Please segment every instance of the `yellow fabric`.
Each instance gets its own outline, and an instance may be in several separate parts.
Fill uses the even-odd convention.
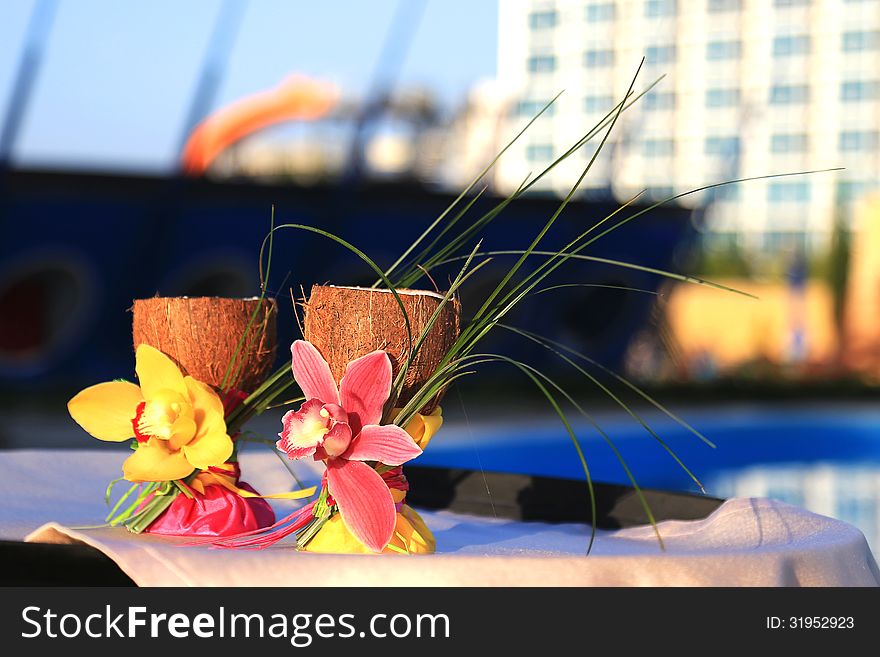
[[[436,548],[435,538],[417,512],[407,505],[403,505],[401,512],[397,513],[395,533],[389,545],[383,550],[382,554],[432,554]],[[330,518],[304,548],[305,551],[317,553],[367,554],[374,554],[353,536],[346,527],[339,513]]]
[[[94,437],[106,441],[120,442],[130,439],[133,435],[132,419],[136,408],[143,399],[140,388],[132,383],[115,381],[95,385],[84,389],[68,402],[68,410],[75,421]]]
[[[214,472],[203,471],[198,474],[196,478],[191,482],[190,486],[204,495],[205,491],[204,486],[219,485],[245,498],[276,499],[294,500],[312,496],[316,491],[318,487],[314,486],[308,488],[289,492],[265,495],[260,495],[237,487],[234,472],[229,470],[230,474],[222,474]]]
[[[418,446],[424,451],[430,441],[442,425],[443,421],[442,414],[442,410],[439,406],[429,415],[416,414],[405,428]]]

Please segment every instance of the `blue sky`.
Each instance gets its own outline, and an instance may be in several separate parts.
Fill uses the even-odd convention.
[[[189,104],[222,0],[59,0],[42,67],[13,155],[16,164],[162,170],[173,166]],[[218,95],[217,105],[275,84],[290,72],[299,72],[334,81],[347,92],[357,93],[367,87],[399,0],[239,0],[245,9]],[[455,104],[472,83],[495,74],[497,0],[428,0],[401,74],[401,83],[429,85],[448,104]],[[4,117],[30,16],[37,0],[6,0],[0,4],[0,111]]]

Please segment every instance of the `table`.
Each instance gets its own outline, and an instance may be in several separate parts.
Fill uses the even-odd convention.
[[[413,585],[526,586],[880,586],[880,571],[862,533],[851,525],[773,500],[741,498],[709,503],[710,514],[696,519],[662,521],[659,525],[667,550],[661,551],[649,524],[599,529],[591,555],[584,555],[590,532],[586,523],[526,521],[498,511],[510,506],[497,489],[497,505],[487,495],[488,516],[462,512],[462,504],[423,512],[423,517],[438,539],[438,554],[413,557],[394,556],[314,555],[279,546],[256,552],[181,546],[181,539],[145,535],[135,536],[120,528],[74,529],[100,523],[106,513],[103,496],[108,481],[118,476],[125,453],[117,449],[0,451],[0,497],[0,540],[88,544],[109,557],[139,586],[323,586],[328,585],[401,586]],[[262,491],[275,492],[289,488],[291,479],[281,462],[269,451],[242,454],[243,477]],[[315,480],[319,473],[313,466],[297,463],[299,477]],[[614,524],[615,510],[606,508],[606,526]],[[284,513],[291,503],[278,503],[278,514]],[[477,474],[479,480],[491,483],[494,479]],[[560,505],[572,507],[572,500],[560,500]]]

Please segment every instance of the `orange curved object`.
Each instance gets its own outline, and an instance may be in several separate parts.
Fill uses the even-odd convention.
[[[210,115],[195,128],[184,146],[181,157],[184,173],[191,175],[202,175],[225,149],[247,136],[272,125],[291,120],[315,120],[326,116],[338,102],[338,92],[333,85],[298,75],[294,75],[287,78],[274,88],[240,99]]]

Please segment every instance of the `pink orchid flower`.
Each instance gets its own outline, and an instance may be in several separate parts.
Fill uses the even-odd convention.
[[[297,340],[291,347],[293,376],[307,398],[298,411],[287,412],[282,419],[283,427],[277,447],[292,459],[312,458],[326,461],[328,491],[335,501],[344,523],[356,538],[373,551],[381,552],[391,540],[396,524],[396,509],[390,490],[380,474],[364,461],[375,461],[391,466],[400,466],[423,452],[404,429],[395,425],[380,425],[384,406],[391,393],[392,369],[390,359],[384,351],[378,350],[350,362],[338,388],[329,366],[317,349],[309,341]]]

